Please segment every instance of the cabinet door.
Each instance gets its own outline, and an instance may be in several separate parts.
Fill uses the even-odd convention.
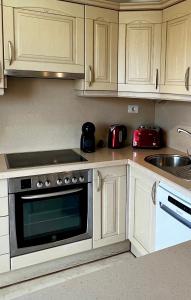
[[[126,172],[125,167],[113,167],[111,168],[105,168],[97,170],[94,170],[94,201],[93,205],[94,209],[94,229],[93,244],[94,248],[111,244],[125,240],[126,214]]]
[[[146,92],[159,92],[160,57],[161,43],[161,26],[162,16],[161,12],[120,12],[119,45],[119,67],[118,71],[119,81],[119,91]]]
[[[5,70],[22,70],[45,71],[59,72],[78,73],[84,73],[84,6],[71,3],[52,0],[29,1],[19,0],[5,0],[3,4],[4,40],[5,66]]]
[[[166,62],[163,64],[162,73],[163,78],[161,88],[161,92],[164,93],[190,94],[190,84],[189,80],[191,63],[190,55],[191,43],[191,19],[190,14],[176,19],[169,20],[163,24],[163,51],[162,60]]]
[[[90,6],[86,6],[85,11],[85,90],[117,90],[117,62],[118,28],[118,13],[112,10],[99,8]]]
[[[137,256],[143,255],[150,252],[154,251],[154,241],[155,219],[155,200],[154,202],[155,195],[154,195],[156,187],[156,178],[153,178],[153,176],[147,174],[142,170],[137,169],[139,168],[131,168],[130,173],[130,194],[129,217],[129,238],[132,244],[132,252]]]

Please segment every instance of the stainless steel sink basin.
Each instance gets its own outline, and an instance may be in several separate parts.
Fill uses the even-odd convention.
[[[191,180],[191,160],[188,156],[184,156],[172,154],[156,154],[158,155],[153,155],[145,157],[145,161],[176,176],[187,180]]]
[[[173,167],[171,168],[177,167],[186,166],[190,164],[191,164],[191,161],[189,157],[185,156],[176,155],[172,154],[172,155],[165,154],[161,154],[159,155],[155,155],[147,156],[144,160],[160,168],[167,167]]]

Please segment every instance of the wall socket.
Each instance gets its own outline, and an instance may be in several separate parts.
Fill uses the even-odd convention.
[[[137,105],[128,105],[128,113],[138,113],[139,111],[139,106]]]

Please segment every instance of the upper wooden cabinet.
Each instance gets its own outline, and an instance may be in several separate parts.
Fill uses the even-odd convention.
[[[189,95],[190,93],[190,78],[191,58],[190,54],[191,48],[191,15],[187,14],[191,12],[191,4],[190,6],[190,10],[186,3],[182,4],[179,4],[173,7],[164,10],[163,22],[162,39],[162,58],[161,81],[161,93],[167,93]]]
[[[118,75],[119,91],[146,92],[158,92],[159,90],[160,59],[161,49],[161,34],[162,12],[146,11],[148,12],[119,12],[119,58]]]
[[[84,90],[117,90],[117,60],[118,38],[118,12],[112,10],[99,8],[91,6],[86,6],[85,9],[85,83]]]
[[[3,3],[4,42],[5,70],[21,70],[44,71],[78,73],[84,73],[84,6],[82,5],[54,0],[34,0],[30,1],[22,0],[4,0]]]

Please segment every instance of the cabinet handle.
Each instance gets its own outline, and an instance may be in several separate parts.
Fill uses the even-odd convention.
[[[9,65],[11,65],[13,61],[13,49],[12,42],[10,41],[8,41],[8,46],[9,60]]]
[[[98,181],[97,187],[97,191],[98,193],[101,189],[101,184],[102,180],[101,175],[99,171],[97,171]]]
[[[190,67],[188,67],[185,73],[185,87],[188,92],[189,90],[189,81],[190,77],[189,79],[190,75]]]
[[[93,82],[93,71],[91,66],[89,66],[89,87],[91,87]]]
[[[156,188],[157,184],[156,181],[153,185],[151,193],[151,196],[153,204],[156,205]]]
[[[160,70],[156,69],[156,80],[155,85],[156,91],[158,89],[159,81],[159,71]]]

